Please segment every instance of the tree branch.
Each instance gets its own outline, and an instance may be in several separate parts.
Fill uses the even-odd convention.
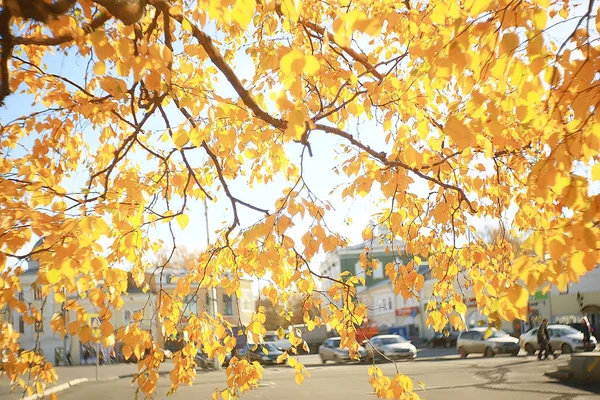
[[[475,210],[462,188],[446,183],[440,180],[425,174],[418,169],[412,168],[401,161],[393,160],[389,160],[384,152],[377,152],[369,146],[364,144],[356,139],[349,133],[337,128],[321,124],[316,124],[315,129],[334,134],[346,139],[355,146],[363,150],[386,166],[396,166],[412,172],[421,178],[427,180],[447,189],[453,190],[457,192],[461,200],[466,202],[471,212],[475,214]]]

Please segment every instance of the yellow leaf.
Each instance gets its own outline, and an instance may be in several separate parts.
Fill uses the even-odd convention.
[[[490,328],[488,328],[484,333],[483,337],[485,338],[483,339],[486,339],[490,337],[493,333],[493,330]]]
[[[282,0],[281,5],[281,9],[283,14],[290,19],[294,23],[299,20],[300,10],[300,0]]]
[[[88,36],[89,39],[93,46],[94,51],[97,57],[101,60],[113,57],[115,53],[114,49],[108,40],[107,36],[103,30],[96,30]]]
[[[179,148],[180,148],[186,145],[189,139],[188,133],[182,130],[177,130],[173,135],[173,143]]]
[[[308,74],[309,75],[315,75],[319,72],[320,68],[320,64],[318,60],[315,56],[310,55],[306,57],[305,58],[304,72]]]
[[[106,66],[104,61],[98,61],[94,66],[93,70],[95,75],[104,75],[106,72]]]
[[[508,32],[510,33],[505,33],[503,37],[502,36],[501,45],[500,43],[502,50],[506,53],[510,53],[514,52],[517,48],[519,44],[519,38],[517,34],[513,32]]]
[[[100,79],[100,87],[114,97],[118,99],[122,98],[127,92],[127,85],[123,80],[109,76],[106,76]]]
[[[48,271],[46,275],[46,279],[48,280],[48,283],[52,285],[57,283],[59,282],[61,277],[60,275],[60,271],[55,269],[52,269]]]
[[[548,18],[548,14],[547,11],[542,8],[537,8],[535,12],[534,13],[533,19],[534,25],[536,30],[540,31],[544,29],[546,26]]]
[[[363,230],[362,235],[364,241],[368,241],[373,239],[373,232],[371,227],[369,226]]]
[[[507,295],[508,299],[515,308],[522,308],[527,307],[529,297],[527,291],[523,286],[515,285],[508,290]]]
[[[371,36],[379,36],[383,25],[383,21],[379,18],[368,18],[362,14],[354,24],[353,28],[357,31],[367,34]]]
[[[256,2],[253,0],[237,0],[233,8],[232,12],[232,16],[233,20],[239,24],[242,29],[246,29],[250,23],[254,15]]]
[[[573,276],[569,276],[572,280],[586,273],[587,271],[583,261],[584,255],[581,251],[576,251],[571,257],[568,261],[567,267],[571,272]]]
[[[469,12],[469,15],[473,16],[477,16],[484,12],[489,10],[491,5],[496,3],[490,0],[466,0],[464,4],[465,9]]]
[[[107,337],[113,334],[114,329],[112,324],[110,321],[106,320],[104,321],[103,321],[100,327],[100,328],[102,335],[102,336]]]
[[[178,224],[182,230],[185,229],[189,222],[189,217],[185,214],[181,214],[176,217],[176,220]]]
[[[189,21],[184,16],[182,23],[181,22],[182,29],[186,31],[191,33],[193,30],[191,25]]]
[[[472,135],[466,126],[459,119],[452,115],[446,122],[444,130],[447,135],[456,143],[457,147],[461,150],[465,148],[470,146]]]
[[[292,50],[283,56],[280,62],[281,71],[285,74],[289,75],[293,73],[296,74],[301,74],[303,71],[305,63],[305,57],[300,51],[296,50]]]
[[[295,380],[298,385],[301,385],[304,379],[304,375],[302,373],[298,372],[297,374],[296,372]]]
[[[592,178],[593,181],[597,181],[600,180],[600,163],[596,163],[592,168],[591,174]]]

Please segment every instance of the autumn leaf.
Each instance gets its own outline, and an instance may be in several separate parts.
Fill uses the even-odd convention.
[[[232,11],[232,16],[233,20],[239,24],[242,29],[245,29],[250,23],[254,14],[256,2],[251,0],[237,0]]]
[[[180,148],[184,146],[188,143],[189,137],[187,132],[180,130],[176,132],[175,132],[173,136],[173,142],[176,146]]]
[[[592,169],[591,176],[593,181],[597,181],[600,180],[600,163],[596,164],[592,167]]]
[[[175,219],[182,230],[185,229],[189,222],[189,217],[185,214],[178,214]]]

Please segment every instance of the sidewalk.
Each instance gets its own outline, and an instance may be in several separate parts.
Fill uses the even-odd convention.
[[[56,367],[55,370],[58,376],[58,381],[48,387],[49,388],[67,384],[74,381],[75,384],[83,383],[96,380],[96,365],[81,365],[79,366],[64,366]],[[123,378],[129,378],[138,372],[137,364],[122,364],[110,364],[99,367],[99,376],[100,380],[107,380]],[[8,400],[19,399],[23,397],[22,393],[16,392],[10,393],[10,381],[3,375],[0,379],[0,398]],[[160,369],[160,374],[168,374],[173,367],[172,360],[165,360]]]

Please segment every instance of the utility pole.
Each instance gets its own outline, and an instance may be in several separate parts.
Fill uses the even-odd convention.
[[[96,381],[99,381],[100,379],[99,363],[100,353],[100,341],[97,342],[96,357]]]
[[[211,307],[211,311],[215,317],[218,312],[218,306],[217,291],[215,287],[210,287]],[[210,245],[210,234],[208,214],[208,203],[205,197],[204,202],[205,219],[206,235],[206,240],[207,250]],[[218,355],[215,355],[214,362],[214,368],[217,370],[221,370],[221,366],[219,362]]]

